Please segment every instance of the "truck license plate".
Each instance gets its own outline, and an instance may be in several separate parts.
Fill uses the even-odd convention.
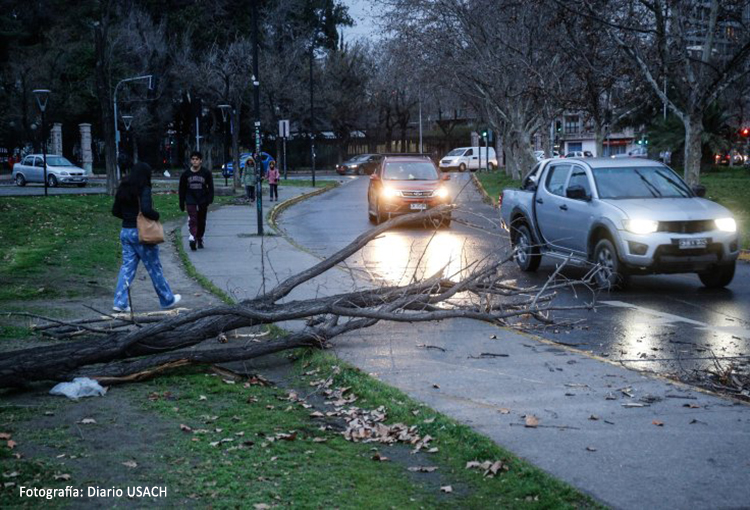
[[[414,203],[410,204],[410,209],[413,210],[423,210],[427,209],[427,204],[425,203]]]
[[[679,239],[679,249],[697,249],[706,248],[708,243],[707,238],[688,238],[684,239]]]

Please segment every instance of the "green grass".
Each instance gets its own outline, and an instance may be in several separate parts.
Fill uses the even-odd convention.
[[[15,300],[48,299],[77,296],[93,292],[110,292],[120,263],[121,249],[119,239],[121,220],[111,215],[112,197],[98,195],[63,196],[56,195],[47,197],[18,197],[0,198],[0,240],[0,303]],[[186,214],[179,210],[177,194],[154,194],[155,207],[159,212],[164,223]],[[217,197],[218,204],[232,197]]]
[[[750,250],[750,171],[744,168],[720,167],[714,167],[708,172],[704,172],[701,176],[701,182],[707,189],[707,197],[723,205],[732,211],[737,219],[741,237],[742,247]],[[476,175],[492,199],[493,203],[497,203],[497,198],[503,189],[520,186],[520,182],[512,179],[501,172],[492,173],[477,173]]]
[[[419,426],[421,434],[431,434],[440,451],[426,459],[412,460],[408,446],[404,451],[406,462],[377,462],[372,459],[374,448],[389,456],[387,448],[376,443],[354,443],[345,440],[339,432],[319,429],[323,421],[309,417],[311,410],[286,400],[287,391],[278,388],[226,383],[221,377],[185,372],[148,383],[158,392],[169,391],[177,399],[149,401],[144,406],[170,420],[190,427],[194,432],[176,433],[174,444],[164,452],[165,481],[176,496],[218,508],[251,507],[255,504],[290,505],[302,508],[435,508],[442,507],[479,508],[520,507],[563,508],[598,507],[590,499],[496,446],[490,440],[410,399],[401,393],[349,367],[344,367],[334,380],[334,387],[349,386],[360,399],[355,405],[365,408],[388,407],[388,423],[400,422]],[[339,362],[332,356],[316,353],[304,357],[296,363],[300,372],[318,368],[320,372],[310,378],[325,378]],[[508,460],[512,469],[492,479],[484,478],[481,472],[465,469],[466,460]],[[438,465],[439,481],[410,473],[407,468],[413,465]],[[279,434],[296,433],[296,440],[268,440]],[[455,492],[449,496],[439,492],[442,483],[452,485]],[[301,396],[306,390],[313,391],[307,380],[300,380]],[[425,418],[436,418],[429,426],[422,423]],[[210,445],[223,439],[233,439],[220,445]],[[326,442],[314,442],[313,438],[324,438]]]
[[[283,180],[283,176],[279,183],[279,187],[287,186],[292,187],[312,187],[312,180],[292,179]],[[316,188],[323,188],[334,187],[338,185],[338,181],[323,179],[316,179]],[[264,188],[267,188],[267,183],[264,182]]]

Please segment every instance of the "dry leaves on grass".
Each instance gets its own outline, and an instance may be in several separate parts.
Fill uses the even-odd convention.
[[[509,471],[510,467],[504,462],[500,460],[496,461],[488,461],[481,462],[477,461],[471,461],[466,464],[465,469],[478,469],[484,471],[483,476],[488,477],[493,477],[502,471]]]
[[[97,424],[96,420],[92,418],[85,418],[81,420],[76,423],[83,424]]]
[[[656,426],[663,427],[664,425],[664,423],[660,421],[656,420],[654,420],[653,419],[652,424]]]
[[[446,493],[452,493],[453,491],[452,486],[448,485],[444,486],[441,486],[440,491]]]
[[[390,459],[387,457],[382,455],[378,452],[375,452],[373,456],[372,455],[372,460],[380,462],[388,461]]]
[[[137,467],[137,463],[136,462],[131,460],[131,461],[122,462],[122,466],[123,465],[129,468],[135,468]]]
[[[439,468],[436,466],[413,466],[408,468],[409,471],[413,472],[430,473],[435,471]]]

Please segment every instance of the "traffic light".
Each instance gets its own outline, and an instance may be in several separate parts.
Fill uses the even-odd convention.
[[[483,130],[485,131],[482,131],[482,136],[483,138],[487,138],[488,133],[487,130]]]

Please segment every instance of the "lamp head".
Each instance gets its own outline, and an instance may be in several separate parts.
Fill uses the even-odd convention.
[[[129,130],[132,123],[133,117],[132,115],[122,115],[122,119],[127,132]]]
[[[39,107],[42,112],[45,112],[51,91],[47,89],[36,89],[32,91]]]

